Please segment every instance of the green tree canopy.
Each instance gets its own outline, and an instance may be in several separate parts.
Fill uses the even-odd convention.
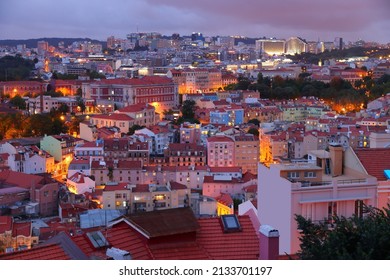
[[[9,103],[13,106],[19,109],[23,109],[22,110],[26,109],[26,103],[24,99],[19,95],[15,95],[14,97],[10,99]]]
[[[259,127],[260,125],[260,121],[257,119],[252,119],[247,122],[250,123],[251,123]]]
[[[143,128],[146,126],[141,126],[137,124],[133,125],[133,126],[129,128],[129,132],[126,134],[130,135],[133,135],[137,129],[138,130]]]
[[[28,79],[32,70],[33,70],[35,66],[33,60],[24,59],[19,54],[15,56],[5,56],[0,59],[0,81],[23,80]]]
[[[259,132],[258,129],[254,128],[250,128],[248,131],[248,133],[253,134],[255,136],[259,136]]]
[[[390,259],[390,212],[389,205],[385,208],[381,209],[365,206],[363,206],[363,217],[359,217],[355,215],[349,218],[333,216],[333,228],[329,228],[326,222],[314,223],[310,220],[298,215],[295,218],[301,231],[300,244],[301,249],[297,255],[302,259],[322,260],[341,259],[345,260],[349,259],[364,260]]]
[[[196,104],[194,100],[185,100],[182,105],[181,109],[182,117],[185,119],[193,119],[195,115],[195,104]]]

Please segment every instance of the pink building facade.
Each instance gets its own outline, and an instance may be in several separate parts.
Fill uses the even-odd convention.
[[[268,224],[278,229],[280,234],[280,254],[294,254],[300,249],[299,232],[295,219],[295,215],[301,215],[315,222],[327,221],[331,227],[333,215],[349,217],[354,214],[363,216],[362,209],[363,204],[377,207],[377,179],[367,174],[353,150],[349,148],[345,151],[331,152],[334,147],[330,147],[330,153],[322,158],[317,157],[310,163],[288,164],[272,164],[268,167],[259,163],[258,172],[259,176],[258,185],[258,216],[261,224]]]

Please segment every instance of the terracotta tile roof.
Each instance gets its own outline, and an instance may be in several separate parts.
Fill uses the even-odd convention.
[[[231,196],[227,193],[222,193],[221,195],[215,198],[218,202],[222,204],[230,207],[231,205],[232,207],[233,201],[233,200]]]
[[[257,192],[257,185],[251,185],[243,188],[244,192],[255,193]]]
[[[187,189],[187,186],[183,184],[179,183],[175,181],[170,181],[171,190],[174,190]]]
[[[221,135],[215,135],[217,136],[212,136],[208,138],[207,137],[207,142],[234,142],[234,140],[227,136]]]
[[[110,247],[121,248],[119,249],[128,251],[131,255],[132,259],[139,260],[143,260],[152,259],[151,255],[143,237],[125,222],[119,222],[106,230],[102,230],[102,234],[106,237]],[[106,258],[106,247],[98,249],[95,248],[86,235],[87,234],[83,234],[73,237],[72,239],[77,245],[85,254],[91,258]]]
[[[246,182],[252,180],[256,180],[257,178],[257,174],[254,174],[248,171],[244,173],[242,179],[242,180]]]
[[[130,121],[134,120],[133,118],[125,114],[117,113],[113,113],[115,114],[105,115],[97,115],[92,117],[92,118],[97,119],[111,120],[124,121]]]
[[[387,179],[384,174],[384,170],[390,170],[390,148],[368,148],[366,149],[356,149],[355,152],[357,156],[369,175],[376,177],[378,181],[386,181]]]
[[[13,223],[12,234],[12,236],[16,237],[17,236],[23,236],[27,237],[31,236],[32,226],[31,220],[30,222],[23,222]]]
[[[7,170],[0,172],[0,181],[4,181],[3,182],[8,184],[13,185],[24,188],[31,188],[32,185],[35,185],[36,187],[41,186],[41,184],[44,180],[44,178],[40,176],[36,175],[23,173],[10,170]]]
[[[259,259],[259,241],[257,234],[249,217],[250,216],[239,216],[238,219],[242,229],[242,231],[238,232],[225,233],[221,225],[220,218],[215,218],[199,219],[200,230],[197,235],[197,241],[208,253],[211,259],[222,260],[236,260],[240,259],[244,260]]]
[[[129,105],[125,107],[118,110],[118,112],[123,113],[131,113],[140,112],[144,110],[149,110],[154,109],[154,107],[148,104],[132,104],[134,105]]]
[[[47,245],[43,245],[27,250],[4,254],[0,254],[0,260],[69,260],[71,259],[66,253],[62,247],[58,244],[49,244]]]
[[[241,216],[238,218],[242,231],[226,233],[223,229],[220,218],[200,219],[196,220],[191,210],[183,208],[143,213],[142,224],[150,230],[149,235],[144,235],[140,234],[140,230],[145,234],[145,228],[140,228],[138,223],[135,227],[134,220],[139,219],[139,215],[135,218],[130,216],[126,218],[119,218],[110,228],[101,231],[109,243],[109,247],[113,247],[128,251],[131,255],[132,259],[139,260],[153,259],[160,260],[184,260],[207,259],[241,259],[246,260],[259,258],[259,239],[249,216]],[[72,239],[83,252],[91,258],[106,258],[105,253],[106,247],[102,248],[95,248],[88,239],[85,234],[74,236]],[[155,233],[152,237],[150,233]],[[144,217],[148,217],[145,221]],[[175,220],[176,216],[179,220]]]
[[[132,189],[132,192],[149,192],[149,185],[147,184],[136,184],[136,187]]]
[[[13,225],[12,217],[10,216],[0,216],[0,234],[2,234],[6,231],[11,231],[12,229],[12,223]]]
[[[162,247],[156,246],[149,246],[149,247],[154,259],[159,260],[206,260],[210,259],[210,257],[203,247],[198,244],[199,243],[192,241],[194,242],[176,242],[172,244],[166,244]]]
[[[103,191],[112,191],[123,190],[127,189],[128,183],[117,183],[119,184],[111,185],[106,185]]]

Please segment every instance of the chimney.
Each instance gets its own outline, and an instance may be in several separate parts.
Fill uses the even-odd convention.
[[[261,225],[260,228],[259,232],[260,238],[259,243],[260,241],[260,259],[263,260],[277,260],[279,255],[279,234],[278,230],[277,230],[272,227],[268,225]]]
[[[335,144],[333,145],[329,145],[330,158],[331,164],[331,173],[333,177],[340,176],[343,174],[343,149],[341,145]]]

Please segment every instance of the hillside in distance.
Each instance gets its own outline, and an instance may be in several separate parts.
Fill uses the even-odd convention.
[[[37,46],[37,42],[40,41],[46,41],[52,46],[58,46],[59,41],[60,42],[64,42],[64,46],[66,47],[76,41],[89,41],[93,43],[98,43],[102,44],[104,49],[106,46],[106,42],[88,38],[48,38],[44,37],[46,38],[28,39],[12,39],[0,40],[0,46],[10,46],[15,47],[20,44],[25,44],[27,48],[36,48]]]

